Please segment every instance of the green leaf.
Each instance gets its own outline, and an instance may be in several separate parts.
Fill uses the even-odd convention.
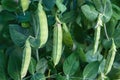
[[[105,49],[109,49],[112,44],[112,40],[103,39],[103,46]]]
[[[56,0],[43,0],[43,4],[45,7],[46,8],[49,10],[50,10],[54,7]]]
[[[93,50],[89,50],[88,52],[87,50],[86,57],[87,62],[90,62],[88,63],[95,61],[99,61],[104,57],[100,54],[99,50],[96,54],[93,55]]]
[[[113,12],[113,16],[116,20],[120,20],[120,7],[116,6],[118,5],[112,4]]]
[[[12,79],[17,80],[21,80],[21,74],[20,76],[21,66],[21,57],[19,56],[21,53],[21,51],[15,48],[14,47],[12,52],[9,53],[11,53],[9,57],[8,64],[8,73]]]
[[[102,12],[103,11],[102,2],[101,0],[92,0],[94,4],[96,9],[100,12]]]
[[[10,35],[14,43],[19,46],[23,46],[27,38],[28,32],[29,31],[27,31],[19,26],[20,25],[12,24],[10,26],[9,24]],[[25,35],[24,36],[24,34],[25,34]]]
[[[66,80],[65,77],[59,74],[58,74],[56,78],[56,80]]]
[[[46,80],[46,79],[44,75],[44,74],[39,73],[35,73],[30,80]]]
[[[28,69],[31,74],[35,74],[34,73],[36,69],[36,60],[32,57],[31,56],[30,66],[29,64],[29,69]]]
[[[7,76],[6,72],[7,74],[6,67],[7,69],[6,62],[6,58],[7,60],[5,53],[4,55],[3,51],[0,51],[0,80],[7,80]]]
[[[120,28],[116,28],[114,33],[114,37],[115,43],[118,49],[120,46]]]
[[[114,18],[111,18],[111,19],[107,24],[106,26],[108,27],[106,27],[107,31],[109,37],[113,37],[113,36],[115,29],[116,26],[118,21]]]
[[[106,60],[104,59],[100,62],[99,69],[98,73],[103,73],[104,72],[105,64]]]
[[[41,58],[43,59],[40,59],[36,66],[36,72],[44,74],[48,66],[47,64],[47,60],[45,58]]]
[[[107,0],[105,1],[104,2],[104,9],[102,15],[103,13],[102,21],[105,23],[109,21],[113,13],[112,9],[112,5],[110,1],[111,0]]]
[[[75,22],[75,20],[77,17],[76,12],[72,10],[68,12],[66,12],[64,13],[61,19],[61,21],[66,22],[64,23]],[[72,16],[72,17],[71,18],[71,16]]]
[[[17,10],[19,6],[18,7],[19,3],[19,0],[2,0],[1,2],[4,9],[9,10],[7,11],[12,11],[13,12]]]
[[[31,13],[29,12],[25,12],[25,16],[23,13],[18,14],[17,17],[18,22],[29,22],[31,19]]]
[[[86,62],[86,56],[83,50],[79,44],[77,47],[77,52],[79,57],[82,62]]]
[[[66,76],[70,76],[74,75],[77,70],[79,67],[79,60],[75,54],[76,53],[73,53],[64,61],[63,66],[63,71]]]
[[[61,0],[56,0],[56,4],[59,10],[59,12],[60,10],[62,14],[65,10],[66,11],[67,8],[66,7],[62,2]]]
[[[5,11],[1,11],[0,14],[1,20],[0,21],[5,21],[15,20],[16,18],[14,14],[13,16],[13,14],[9,12],[4,10]],[[1,23],[2,22],[0,22],[0,23]]]
[[[92,62],[87,65],[84,69],[83,71],[83,75],[84,79],[95,79],[98,73],[99,66],[99,62],[97,61],[93,62]]]
[[[93,21],[97,19],[98,13],[92,5],[86,5],[88,4],[84,5],[81,7],[83,13],[88,20]]]

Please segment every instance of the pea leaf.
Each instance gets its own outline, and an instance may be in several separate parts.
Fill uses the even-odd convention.
[[[26,30],[22,28],[18,25],[14,24],[10,24],[12,25],[9,25],[10,35],[14,43],[19,46],[23,46],[27,38],[27,37],[29,34],[28,30]]]
[[[98,13],[92,5],[91,5],[86,4],[82,6],[81,9],[83,13],[88,20],[93,21],[97,19]]]
[[[83,50],[79,44],[77,47],[77,50],[76,50],[80,59],[82,62],[86,62],[86,56]]]
[[[118,5],[112,4],[113,12],[113,16],[116,20],[120,20],[120,7],[116,6]]]
[[[104,11],[103,10],[102,1],[100,0],[92,0],[94,4],[96,9],[100,12]]]
[[[6,64],[7,63],[6,60],[7,59],[5,53],[2,52],[4,51],[0,51],[0,80],[7,80],[7,76],[6,72],[7,74],[6,67],[7,67]]]
[[[63,66],[63,71],[66,76],[70,76],[74,75],[77,70],[79,66],[79,61],[76,56],[75,53],[73,53],[64,61]]]
[[[31,19],[31,13],[29,12],[25,12],[25,16],[23,13],[19,13],[17,16],[18,23],[19,22],[29,22]]]
[[[59,74],[58,74],[56,78],[56,80],[66,80],[65,77]]]
[[[95,54],[93,56],[93,50],[89,50],[88,52],[87,50],[86,57],[87,62],[90,62],[88,63],[96,61],[100,61],[103,57],[100,53],[99,51]]]
[[[99,62],[97,61],[89,63],[84,69],[83,72],[83,78],[86,79],[95,79],[96,75],[97,77],[99,66]]]
[[[68,23],[70,22],[74,22],[76,18],[77,17],[76,12],[71,10],[72,11],[66,12],[64,13],[61,19],[63,22]],[[72,17],[71,18],[71,16],[72,16]]]
[[[0,19],[1,17],[0,24],[1,22],[2,21],[8,21],[15,20],[16,19],[15,15],[14,15],[11,13],[7,11],[4,10],[0,12]]]
[[[65,5],[63,4],[61,0],[56,0],[56,4],[59,10],[59,12],[60,10],[62,14],[66,9],[67,9]]]
[[[44,74],[48,66],[47,64],[47,60],[45,58],[41,58],[43,59],[40,59],[36,66],[36,72],[41,73],[43,73]]]
[[[46,79],[44,75],[44,74],[39,73],[35,73],[30,80],[45,80]]]
[[[12,11],[13,12],[17,10],[19,6],[18,7],[19,3],[19,0],[1,0],[1,1],[3,8],[9,11]]]
[[[43,4],[45,7],[46,8],[49,10],[50,10],[54,7],[56,0],[43,0]]]
[[[31,56],[30,66],[29,64],[29,69],[28,69],[31,74],[34,74],[36,67],[36,60],[32,57]]]
[[[116,28],[114,33],[114,37],[115,43],[118,49],[120,46],[120,28]]]
[[[112,5],[110,1],[111,0],[108,0],[104,1],[104,9],[102,15],[103,13],[102,21],[105,23],[107,23],[110,19],[113,13],[112,9]]]
[[[21,57],[19,56],[21,52],[21,50],[15,48],[14,47],[12,52],[9,53],[11,53],[9,57],[8,64],[8,73],[12,79],[17,80],[21,80],[21,74],[20,76],[21,66]]]

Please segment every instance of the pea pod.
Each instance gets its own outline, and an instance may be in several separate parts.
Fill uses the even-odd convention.
[[[73,41],[70,33],[68,28],[65,23],[61,24],[64,26],[62,26],[63,32],[63,41],[65,45],[71,48],[73,47]]]
[[[28,39],[27,38],[23,52],[22,64],[21,71],[21,78],[25,77],[25,76],[27,73],[28,68],[30,63],[31,57],[31,47]]]
[[[38,5],[38,8],[36,12],[35,17],[36,21],[35,19],[36,23],[35,21],[36,28],[35,32],[36,32],[35,36],[36,34],[36,41],[34,41],[38,43],[35,45],[35,46],[39,48],[43,47],[47,41],[48,37],[48,28],[47,17],[45,11],[44,11],[42,6],[40,2]]]
[[[52,55],[54,64],[56,66],[58,64],[61,57],[62,51],[62,31],[61,24],[60,23],[56,23],[54,27],[53,38],[53,51]]]
[[[22,6],[22,11],[24,12],[29,8],[30,0],[20,0],[21,8]]]
[[[102,21],[101,19],[102,15],[100,14],[99,13],[97,25],[95,27],[95,32],[94,37],[95,35],[94,42],[95,42],[94,45],[93,54],[95,54],[97,52],[99,44],[100,36],[101,31]]]
[[[110,50],[109,51],[106,61],[105,69],[104,70],[104,74],[107,75],[110,71],[112,67],[115,57],[116,53],[116,46],[113,39],[112,40],[112,45]]]

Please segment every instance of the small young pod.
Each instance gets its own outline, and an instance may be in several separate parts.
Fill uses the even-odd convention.
[[[54,64],[55,66],[59,63],[62,53],[62,31],[61,24],[60,23],[56,23],[54,27],[53,38],[53,51],[52,55]]]
[[[27,38],[24,49],[23,50],[22,64],[21,71],[21,78],[25,77],[27,73],[28,68],[30,63],[31,57],[31,47],[29,42]]]
[[[113,39],[112,40],[112,45],[108,53],[105,66],[104,70],[104,74],[107,75],[110,71],[112,67],[115,57],[116,53],[116,46]]]
[[[65,45],[71,48],[73,47],[73,40],[68,28],[66,24],[64,23],[62,24],[63,36],[63,41]]]
[[[99,26],[95,29],[95,33],[94,44],[93,54],[95,54],[96,53],[98,49],[99,43],[100,38],[101,26]]]
[[[101,32],[102,20],[101,21],[102,14],[99,14],[97,23],[95,27],[94,42],[93,54],[95,54],[97,52],[99,44],[100,36]]]
[[[22,6],[22,11],[24,12],[29,8],[30,0],[20,0],[21,8]]]

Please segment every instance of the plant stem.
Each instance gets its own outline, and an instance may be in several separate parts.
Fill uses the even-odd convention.
[[[36,50],[36,54],[37,62],[39,62],[39,53],[37,48]]]
[[[107,33],[106,25],[104,23],[104,28],[105,34],[107,39],[109,40],[109,37]]]

